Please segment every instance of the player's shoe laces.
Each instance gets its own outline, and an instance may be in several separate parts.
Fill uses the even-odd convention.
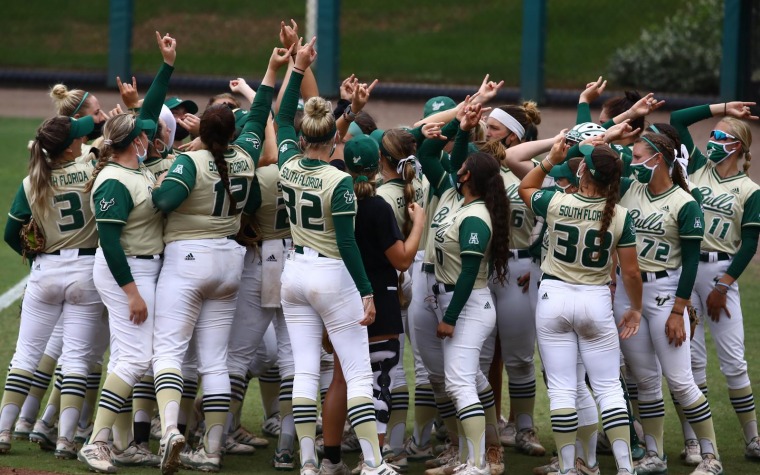
[[[451,475],[457,470],[461,469],[463,465],[459,460],[458,456],[452,458],[448,460],[446,464],[435,468],[430,468],[425,471],[425,475]]]
[[[112,463],[117,466],[134,467],[134,466],[149,467],[159,467],[161,462],[161,458],[153,453],[137,444],[133,441],[125,450],[121,451],[113,447],[111,450]]]
[[[116,473],[117,469],[112,463],[110,450],[106,442],[95,442],[93,443],[84,445],[78,453],[77,459],[86,464],[90,470],[99,473]]]
[[[516,440],[517,432],[515,423],[509,423],[503,416],[499,418],[498,425],[499,437],[502,445],[508,447],[514,447],[516,444]]]
[[[634,467],[637,475],[663,475],[667,473],[667,459],[666,455],[662,460],[657,453],[653,451],[648,451],[644,458],[634,463]]]
[[[293,452],[288,449],[275,449],[274,455],[272,459],[272,464],[275,470],[282,470],[287,471],[291,470],[295,467],[294,456]]]
[[[55,458],[63,460],[71,460],[77,458],[77,447],[75,443],[70,441],[64,437],[59,437],[57,440],[56,447],[54,453]]]
[[[228,435],[223,449],[225,454],[234,455],[250,455],[255,454],[256,450],[254,446],[241,443],[235,440],[232,435]]]
[[[231,437],[237,442],[241,444],[247,445],[259,448],[266,448],[269,444],[269,440],[257,436],[251,432],[241,425],[233,433],[232,431]]]
[[[760,437],[754,437],[745,448],[745,452],[744,454],[745,458],[752,460],[760,460]]]
[[[489,470],[490,475],[502,475],[505,470],[503,455],[503,448],[500,446],[488,446],[486,449],[486,454],[485,459],[487,464],[486,466]]]
[[[315,462],[311,461],[308,461],[302,465],[300,469],[300,475],[318,475],[319,471],[317,467]]]
[[[16,423],[13,431],[12,438],[19,440],[28,440],[30,434],[34,428],[35,420],[23,417],[20,417]]]
[[[637,475],[637,473],[634,469],[634,472],[632,472],[624,468],[619,468],[621,469],[618,469],[617,475]]]
[[[426,468],[434,468],[449,464],[450,460],[458,460],[459,454],[459,448],[457,445],[449,444],[450,445],[435,458],[428,460],[425,463]]]
[[[398,475],[398,472],[394,468],[383,461],[376,467],[371,467],[362,461],[360,475]]]
[[[265,420],[262,424],[262,433],[267,436],[272,437],[277,437],[280,435],[281,427],[281,421],[279,413],[276,413],[271,416]]]
[[[545,453],[545,449],[541,444],[534,428],[526,428],[528,429],[523,429],[517,432],[515,439],[515,447],[518,451],[527,455],[536,456],[543,456]]]
[[[702,460],[695,470],[690,475],[723,475],[723,470],[722,463],[711,455],[706,455]]]
[[[337,464],[333,464],[329,459],[323,459],[321,465],[319,472],[318,471],[319,475],[351,475],[351,469],[342,461]]]
[[[4,430],[0,432],[0,454],[4,454],[10,451],[11,447],[11,430]]]
[[[53,425],[49,425],[40,419],[36,422],[33,430],[29,436],[29,440],[39,445],[42,450],[47,451],[54,451],[56,447],[56,442],[58,434],[57,428]]]
[[[695,439],[690,439],[685,441],[685,445],[683,450],[681,452],[680,456],[686,465],[691,466],[697,466],[702,462],[701,449],[699,442]]]
[[[159,453],[161,458],[160,465],[162,475],[170,475],[174,473],[179,469],[180,463],[180,455],[185,444],[185,437],[176,430],[178,429],[167,430],[167,432],[160,442],[160,449]]]
[[[533,475],[546,475],[554,473],[558,473],[560,471],[558,457],[552,457],[548,464],[533,468]]]
[[[201,444],[198,448],[192,451],[180,453],[180,460],[182,465],[198,471],[207,472],[219,472],[221,468],[221,453],[210,453],[206,451],[204,446]]]
[[[577,458],[576,461],[575,468],[579,475],[600,475],[600,471],[598,463],[592,467],[587,466],[585,461],[581,458]],[[559,468],[556,469],[559,471]]]
[[[92,433],[94,425],[91,422],[86,428],[82,428],[77,425],[74,438],[74,443],[81,445],[85,443]]]

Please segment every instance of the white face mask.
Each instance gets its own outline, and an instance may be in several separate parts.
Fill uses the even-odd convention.
[[[579,183],[584,172],[585,170],[585,163],[581,163],[578,168],[577,172],[576,173],[576,178],[577,176]]]

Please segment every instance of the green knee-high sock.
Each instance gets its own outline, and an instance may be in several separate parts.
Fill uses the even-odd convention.
[[[364,462],[371,467],[375,467],[382,463],[382,459],[377,432],[375,412],[373,402],[371,398],[363,397],[356,397],[348,400],[347,403],[348,410],[347,415],[359,441],[364,440],[370,447],[369,451],[365,450],[366,445],[362,444],[363,448]]]
[[[533,416],[535,404],[536,388],[536,383],[535,379],[526,383],[515,383],[509,382],[509,386],[510,408],[512,413],[514,413],[517,430],[529,429],[534,427]]]
[[[60,398],[60,394],[63,377],[61,366],[57,366],[54,374],[55,378],[53,388],[48,396],[45,408],[43,412],[42,419],[48,426],[52,426],[55,422],[59,414]]]
[[[385,441],[395,453],[399,453],[403,451],[409,405],[409,388],[405,385],[391,391],[392,404],[390,417],[387,426],[387,435]]]
[[[293,376],[282,380],[280,388],[279,401],[279,408],[281,419],[281,428],[278,443],[278,450],[292,450],[295,438],[295,427],[293,417],[293,401],[292,397],[293,381]]]
[[[753,439],[758,436],[757,420],[754,402],[754,398],[751,386],[735,390],[729,388],[729,395],[731,403],[736,413],[743,431],[745,442],[746,445]]]
[[[466,442],[468,453],[467,461],[476,467],[481,468],[485,466],[485,439],[486,425],[485,414],[483,407],[479,402],[459,410],[458,417],[461,424]]]
[[[485,436],[486,445],[490,447],[493,446],[501,447],[498,431],[498,421],[495,404],[495,394],[490,386],[478,394],[479,399],[484,411],[485,419]]]
[[[279,411],[279,404],[278,399],[281,382],[279,374],[279,366],[274,366],[258,378],[261,397],[265,420],[276,415]]]
[[[558,409],[550,411],[551,424],[559,461],[561,471],[566,471],[573,467],[575,463],[575,443],[578,426],[578,417],[575,409]]]
[[[86,392],[87,382],[87,375],[68,374],[64,376],[61,390],[59,428],[59,437],[65,437],[68,441],[73,442],[76,429]]]
[[[665,416],[664,405],[664,401],[661,399],[653,401],[639,401],[639,411],[645,438],[646,450],[656,452],[662,460],[664,456],[664,448],[663,444],[664,432],[664,420]]]
[[[12,426],[15,422],[28,393],[33,383],[33,373],[26,371],[15,369],[10,369],[7,376],[2,401],[0,404],[0,430],[11,430]]]
[[[223,439],[224,429],[230,408],[230,393],[222,394],[204,394],[202,400],[205,423],[206,424],[203,445],[208,453],[220,453],[223,446]]]
[[[702,454],[713,454],[715,458],[719,458],[718,448],[709,403],[705,397],[701,396],[696,402],[688,406],[684,406],[683,410],[687,419],[695,433],[700,444]]]
[[[292,403],[294,422],[300,448],[301,466],[308,462],[317,463],[317,459],[314,442],[316,437],[317,406],[315,400],[306,398],[294,397]]]
[[[460,433],[457,425],[459,420],[456,416],[456,409],[452,400],[447,396],[444,397],[435,399],[436,404],[440,415],[447,430],[448,436],[452,444],[459,446],[459,441]]]
[[[162,428],[162,435],[165,435],[170,428],[178,428],[179,420],[179,406],[182,395],[183,387],[183,379],[180,371],[173,369],[168,369],[162,371],[155,375],[154,380],[157,404]]]
[[[628,410],[623,406],[618,408],[608,408],[602,412],[602,422],[603,428],[611,444],[614,457],[615,457],[618,469],[626,469],[633,473],[631,453],[631,427]]]
[[[112,372],[107,377],[102,390],[92,434],[90,438],[90,442],[107,442],[113,426],[122,407],[130,396],[132,392],[132,387]]]
[[[125,402],[116,417],[112,428],[113,430],[113,445],[117,450],[122,451],[127,449],[133,439],[132,424],[133,400],[130,396]]]
[[[232,423],[230,429],[232,431],[236,431],[240,424],[243,401],[248,387],[248,379],[244,376],[230,374],[231,391],[230,412],[232,415]]]
[[[135,386],[133,392],[133,431],[134,439],[137,444],[148,444],[150,440],[150,430],[151,420],[157,407],[154,380],[152,376],[144,376]]]
[[[431,385],[428,384],[415,387],[414,396],[414,427],[413,438],[416,445],[420,447],[425,447],[430,444],[432,428],[434,421],[438,411],[436,406],[434,394]]]
[[[576,458],[582,458],[585,462],[587,467],[593,467],[597,465],[596,452],[596,447],[598,432],[598,424],[590,424],[592,425],[579,426],[577,432],[577,440],[580,444],[581,453],[578,453],[578,445],[576,445]]]

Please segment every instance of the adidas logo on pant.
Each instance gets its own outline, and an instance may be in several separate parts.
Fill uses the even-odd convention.
[[[490,303],[488,302],[486,302],[484,308],[485,309],[490,309],[491,307]]]
[[[189,253],[185,258],[186,261],[194,261],[195,259],[192,253]]]
[[[277,259],[275,255],[273,254],[266,259],[266,262],[277,262]]]
[[[548,300],[549,298],[547,293],[544,293],[542,297],[542,300]]]

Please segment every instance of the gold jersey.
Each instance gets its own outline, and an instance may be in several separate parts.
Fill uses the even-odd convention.
[[[535,220],[535,216],[533,212],[523,201],[520,197],[518,191],[521,180],[512,172],[507,168],[501,166],[501,175],[503,179],[508,199],[510,203],[510,249],[516,249],[520,250],[529,248],[531,243],[531,236],[532,230]]]
[[[255,213],[255,218],[258,224],[260,231],[262,240],[281,239],[290,238],[290,224],[284,199],[281,186],[279,170],[276,164],[273,164],[257,169],[256,174],[261,194],[261,205]]]
[[[434,242],[436,259],[435,266],[436,281],[446,284],[455,285],[462,271],[462,255],[476,255],[482,257],[477,277],[473,288],[477,289],[486,287],[488,283],[488,265],[490,260],[492,231],[490,214],[482,200],[476,200],[447,215],[434,232]]]

